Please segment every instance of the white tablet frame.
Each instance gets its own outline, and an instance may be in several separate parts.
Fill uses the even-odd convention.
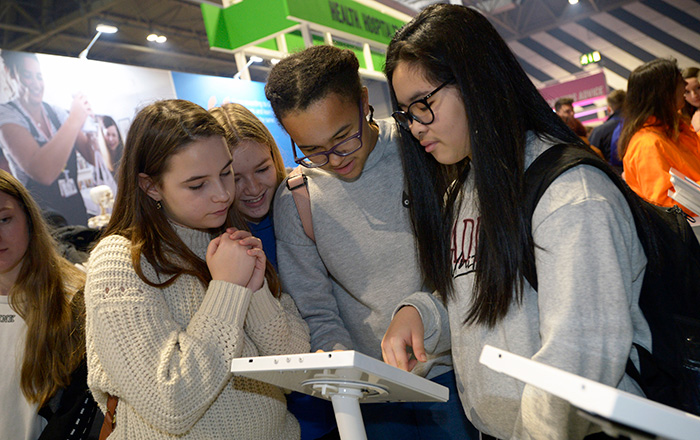
[[[486,345],[483,349],[480,359],[481,363],[494,370],[503,373],[548,392],[565,400],[585,413],[584,416],[598,423],[612,436],[621,433],[634,439],[659,438],[678,440],[696,440],[700,438],[700,417],[649,400],[524,357],[516,355],[507,351]]]
[[[376,359],[355,351],[328,352],[242,358],[232,360],[231,371],[235,374],[251,378],[287,389],[307,394],[332,401],[340,435],[343,440],[367,440],[358,403],[387,402],[445,402],[449,397],[449,390],[444,386],[389,365]]]

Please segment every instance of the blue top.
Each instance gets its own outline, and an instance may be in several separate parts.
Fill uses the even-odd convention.
[[[276,246],[274,228],[272,218],[268,213],[259,223],[247,222],[249,228],[252,234],[261,240],[263,248],[267,258],[276,270],[278,269],[277,265]]]

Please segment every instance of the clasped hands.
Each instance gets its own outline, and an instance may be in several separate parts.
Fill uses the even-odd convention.
[[[259,290],[263,285],[265,277],[266,257],[263,251],[261,241],[249,232],[229,227],[223,234],[215,238],[209,243],[206,254],[206,262],[212,276],[212,280],[220,280],[246,287],[254,291]]]

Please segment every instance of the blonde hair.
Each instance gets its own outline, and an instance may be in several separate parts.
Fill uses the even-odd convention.
[[[238,147],[241,142],[248,140],[253,141],[268,147],[271,155],[276,173],[277,186],[279,186],[287,175],[282,157],[274,139],[269,131],[265,126],[253,113],[243,106],[236,103],[228,103],[218,107],[211,109],[210,112],[219,122],[224,128],[226,141],[232,151]]]
[[[37,204],[26,188],[9,173],[0,169],[0,191],[14,198],[25,213],[28,228],[29,242],[17,279],[9,291],[8,299],[11,307],[26,323],[27,328],[23,359],[21,365],[20,386],[27,400],[41,407],[60,389],[69,385],[71,374],[85,356],[84,325],[85,308],[82,288],[85,282],[85,274],[57,252],[55,242]]]

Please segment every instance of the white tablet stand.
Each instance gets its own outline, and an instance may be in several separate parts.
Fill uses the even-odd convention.
[[[355,351],[339,351],[333,352],[313,353],[233,359],[231,371],[236,374],[272,384],[279,387],[331,400],[335,414],[341,439],[346,440],[367,440],[360,410],[359,403],[382,402],[446,402],[449,396],[449,391],[446,387],[389,365],[383,362]]]
[[[700,438],[700,417],[658,403],[532,360],[486,345],[483,350],[480,359],[481,363],[498,372],[503,373],[548,392],[565,400],[580,410],[581,415],[602,426],[607,434],[613,436],[624,435],[634,439],[653,439],[696,440]]]

